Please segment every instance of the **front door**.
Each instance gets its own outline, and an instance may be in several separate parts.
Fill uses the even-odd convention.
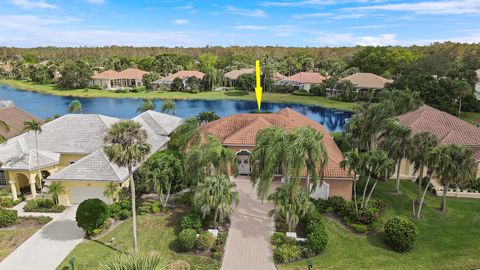
[[[249,155],[237,155],[237,157],[238,173],[241,175],[250,175],[250,168],[249,159]]]

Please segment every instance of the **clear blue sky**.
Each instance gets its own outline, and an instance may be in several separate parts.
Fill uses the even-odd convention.
[[[306,0],[302,1],[278,0],[206,1],[154,0],[0,0],[0,46],[34,47],[39,46],[95,46],[114,45],[186,47],[193,46],[219,45],[224,46],[237,45],[322,46],[389,45],[422,45],[437,41],[480,42],[480,0],[434,1],[362,0]]]

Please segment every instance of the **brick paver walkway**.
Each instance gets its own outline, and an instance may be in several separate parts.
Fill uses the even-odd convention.
[[[239,177],[235,179],[240,201],[238,207],[234,211],[231,221],[231,225],[225,249],[225,253],[221,270],[275,270],[272,254],[272,248],[270,240],[274,230],[274,223],[273,218],[268,218],[267,213],[273,206],[266,200],[262,205],[261,200],[257,199],[256,192],[253,188],[249,178],[243,177]]]

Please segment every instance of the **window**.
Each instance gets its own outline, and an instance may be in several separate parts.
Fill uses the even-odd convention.
[[[0,186],[5,186],[7,185],[6,176],[4,171],[0,170]]]

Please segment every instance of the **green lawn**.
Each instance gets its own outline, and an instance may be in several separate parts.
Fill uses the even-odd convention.
[[[462,112],[462,119],[473,124],[475,124],[475,120],[478,119],[480,119],[480,112]]]
[[[232,100],[240,100],[255,101],[256,99],[254,92],[248,92],[237,90],[232,90],[224,92],[201,92],[196,94],[183,92],[148,92],[144,91],[136,93],[116,93],[112,91],[93,89],[83,89],[67,90],[59,88],[53,84],[43,85],[31,82],[8,79],[0,79],[0,84],[3,84],[20,89],[48,94],[63,96],[86,97],[99,97],[122,98],[181,99],[196,99],[219,100],[229,99]],[[351,111],[358,106],[356,103],[341,102],[322,97],[272,93],[264,93],[262,100],[266,102],[283,103],[298,103],[308,105],[314,105],[329,108],[339,109]]]
[[[172,216],[171,214],[160,216],[146,215],[138,216],[138,238],[140,250],[148,253],[152,251],[163,252],[175,260],[182,260],[187,261],[190,265],[192,270],[215,270],[220,268],[220,263],[210,258],[202,256],[181,254],[174,252],[176,234],[181,214],[177,211]],[[105,259],[122,251],[126,251],[132,248],[131,239],[131,218],[99,239],[95,241],[86,240],[77,246],[56,269],[59,270],[68,265],[68,261],[73,255],[76,259],[76,269],[84,270],[91,269],[95,269],[98,264]],[[115,240],[112,248],[105,244],[112,240],[113,236]]]
[[[313,269],[475,269],[480,268],[480,202],[476,200],[449,198],[447,202],[448,213],[445,217],[435,210],[439,207],[440,198],[431,196],[426,198],[426,203],[421,220],[414,220],[420,231],[420,236],[416,247],[410,252],[402,254],[390,250],[383,244],[383,233],[381,232],[365,237],[358,237],[347,231],[335,221],[327,219],[326,224],[329,234],[330,240],[325,252],[321,255],[312,259],[314,265]],[[394,190],[394,181],[379,185],[376,194],[386,205],[386,209],[382,219],[397,215],[411,216],[411,200],[415,198],[416,192],[416,186],[410,182],[402,182],[403,195],[391,195],[389,191]],[[279,265],[278,270],[306,269],[306,260],[294,263]]]

